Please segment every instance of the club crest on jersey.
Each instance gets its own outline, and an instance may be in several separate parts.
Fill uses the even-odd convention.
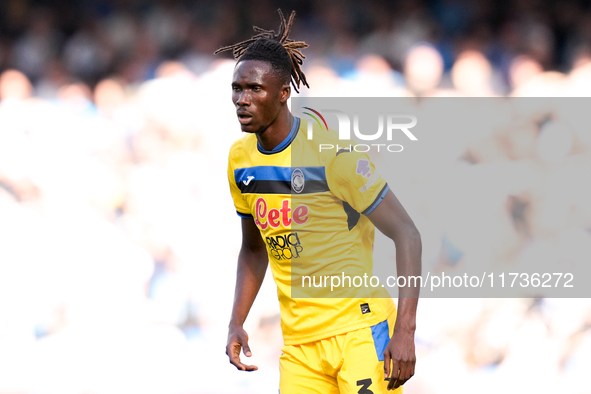
[[[301,169],[297,168],[293,170],[291,178],[291,184],[292,188],[296,193],[300,193],[303,191],[305,184],[305,180],[304,175]]]

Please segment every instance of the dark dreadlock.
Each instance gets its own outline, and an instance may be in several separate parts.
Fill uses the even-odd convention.
[[[281,20],[278,34],[271,30],[265,30],[256,26],[253,26],[254,31],[258,33],[250,39],[236,44],[220,48],[213,54],[217,54],[224,51],[231,50],[235,59],[242,60],[260,60],[270,63],[275,71],[277,72],[284,83],[289,83],[290,79],[295,90],[299,93],[300,82],[309,88],[305,75],[302,70],[301,66],[305,57],[299,49],[309,47],[304,41],[294,41],[288,38],[295,15],[293,10],[287,22],[282,12],[279,8],[278,12]]]

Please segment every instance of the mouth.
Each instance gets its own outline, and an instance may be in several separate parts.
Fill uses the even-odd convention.
[[[239,122],[244,125],[250,122],[253,116],[245,112],[239,112],[237,113]]]

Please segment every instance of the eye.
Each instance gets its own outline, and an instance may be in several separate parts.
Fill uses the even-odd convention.
[[[239,86],[234,85],[233,87],[232,85],[232,90],[235,92],[237,92],[241,90]]]
[[[261,90],[261,87],[259,86],[255,86],[251,89],[256,92],[257,92]]]

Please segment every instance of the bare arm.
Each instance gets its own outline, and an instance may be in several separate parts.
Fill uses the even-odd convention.
[[[263,281],[268,264],[268,258],[265,245],[252,218],[246,219],[242,218],[242,244],[238,259],[237,275],[233,308],[229,328],[228,341],[226,349],[230,362],[240,370],[247,371],[257,370],[258,366],[243,364],[240,359],[240,352],[242,347],[245,356],[250,357],[251,353],[248,343],[248,333],[242,328]]]
[[[397,276],[421,276],[421,255],[422,247],[420,235],[413,222],[401,204],[392,192],[388,191],[384,199],[368,217],[380,231],[394,241],[396,248],[396,258]],[[403,384],[413,376],[416,360],[414,340],[414,335],[416,327],[416,314],[419,292],[419,287],[399,287],[398,311],[393,335],[384,353],[385,378],[390,377],[390,381],[388,385],[388,389],[396,388]]]

